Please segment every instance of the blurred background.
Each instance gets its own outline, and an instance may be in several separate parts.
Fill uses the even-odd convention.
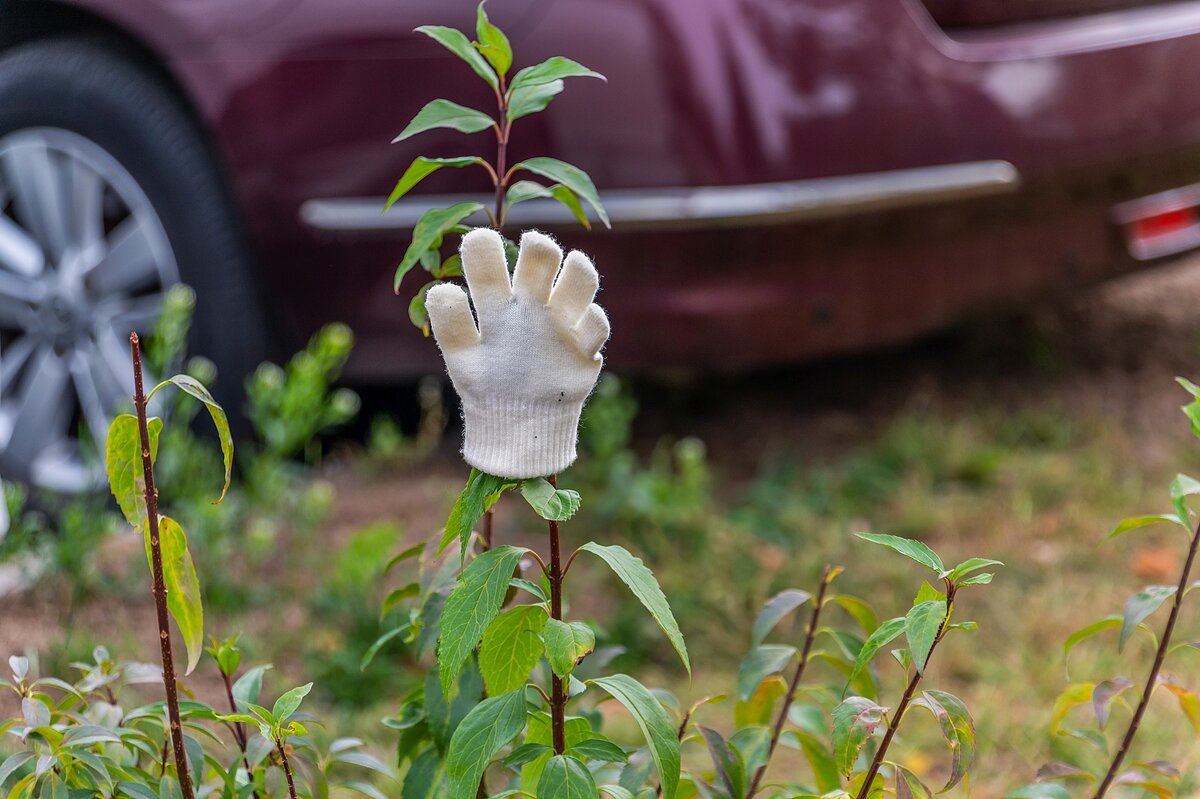
[[[1166,483],[1198,462],[1173,376],[1200,374],[1200,125],[1200,3],[1141,0],[490,0],[487,11],[511,38],[520,66],[562,53],[606,75],[608,81],[578,81],[545,112],[515,125],[510,159],[554,155],[589,172],[613,221],[584,231],[548,200],[523,203],[509,228],[539,227],[595,257],[613,330],[605,376],[585,414],[579,464],[561,478],[585,497],[567,537],[625,542],[655,568],[693,648],[712,663],[690,692],[727,683],[748,643],[748,618],[775,589],[812,586],[826,561],[851,567],[843,579],[890,617],[904,610],[916,578],[849,536],[861,528],[920,538],[953,560],[982,555],[1007,562],[994,590],[966,612],[982,624],[973,650],[946,648],[938,676],[974,707],[982,741],[978,794],[995,797],[1047,760],[1046,712],[1062,685],[1062,639],[1145,584],[1174,581],[1183,556],[1167,532],[1100,545],[1121,517],[1167,509]],[[383,200],[416,155],[457,156],[494,147],[446,130],[389,143],[432,96],[489,108],[490,92],[416,25],[472,26],[473,2],[353,0],[0,0],[0,466],[11,524],[0,544],[0,654],[36,653],[48,674],[103,644],[136,657],[154,652],[138,541],[123,533],[98,468],[108,422],[130,396],[129,330],[145,332],[153,373],[192,372],[237,414],[238,472],[230,499],[213,508],[220,456],[184,400],[168,408],[159,482],[164,504],[189,525],[214,636],[245,629],[244,648],[296,678],[306,674],[346,728],[387,745],[379,719],[422,665],[397,644],[360,673],[360,656],[389,624],[378,616],[387,557],[439,528],[463,480],[456,403],[433,343],[409,322],[407,301],[420,281],[392,293],[392,274],[424,209],[483,196],[482,173],[444,169],[382,215]],[[607,639],[627,641],[629,663],[671,666],[661,641],[596,572],[576,611],[597,616]],[[1182,714],[1149,733],[1188,766],[1198,759]],[[1149,654],[1134,644],[1122,655],[1091,651],[1075,669],[1141,671]],[[496,535],[520,538],[528,520],[500,507]]]

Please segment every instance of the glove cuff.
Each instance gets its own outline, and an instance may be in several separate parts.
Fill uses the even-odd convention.
[[[502,398],[471,399],[463,397],[463,412],[465,425],[463,455],[465,461],[476,469],[496,476],[520,479],[548,476],[564,470],[575,461],[578,429],[583,402],[562,401],[547,404]]]

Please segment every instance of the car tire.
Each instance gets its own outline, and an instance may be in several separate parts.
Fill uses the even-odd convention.
[[[214,359],[220,373],[213,391],[235,418],[241,405],[243,377],[271,352],[251,251],[223,176],[201,128],[188,108],[161,76],[108,41],[73,37],[23,44],[0,55],[0,157],[20,158],[25,148],[41,142],[57,169],[104,173],[96,164],[67,168],[71,156],[54,149],[60,139],[95,157],[102,166],[111,166],[105,154],[119,167],[112,182],[128,188],[129,200],[115,188],[101,199],[124,213],[122,203],[145,214],[145,228],[157,230],[155,216],[171,252],[155,245],[155,274],[144,280],[170,282],[172,259],[176,276],[196,291],[196,310],[189,352]],[[37,477],[15,457],[3,458],[3,433],[0,429],[0,474],[38,483]],[[55,345],[69,351],[74,365],[81,357],[69,342]],[[17,205],[9,204],[10,217],[20,223]],[[75,202],[73,193],[63,188],[60,196]],[[75,416],[83,416],[82,389]],[[6,140],[17,144],[5,154],[2,145]],[[101,294],[83,280],[85,293]],[[0,184],[4,180],[6,163],[0,161]],[[0,218],[9,201],[0,196]],[[47,266],[52,261],[50,248],[44,248]],[[10,188],[33,185],[12,180]],[[130,189],[121,170],[137,185]],[[47,319],[45,310],[39,306],[36,313]],[[49,488],[73,490],[66,484]],[[6,353],[0,347],[0,366]],[[107,239],[101,246],[116,247]],[[135,319],[131,312],[121,319]]]

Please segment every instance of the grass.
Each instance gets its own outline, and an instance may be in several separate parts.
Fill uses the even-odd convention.
[[[1121,517],[1169,509],[1166,486],[1176,471],[1196,471],[1200,454],[1181,416],[1133,426],[1102,404],[1070,404],[1055,392],[1033,392],[1019,400],[949,393],[884,409],[835,446],[804,445],[821,437],[821,416],[788,433],[786,445],[751,472],[734,473],[697,438],[650,440],[636,429],[637,408],[630,395],[610,382],[597,392],[584,429],[585,458],[563,482],[582,491],[585,510],[563,530],[570,545],[593,538],[625,543],[655,569],[676,611],[698,667],[694,683],[682,686],[668,647],[600,570],[582,560],[571,572],[572,616],[596,615],[605,639],[627,641],[630,651],[617,665],[621,670],[648,669],[687,698],[731,690],[738,662],[749,644],[749,621],[763,600],[783,587],[811,588],[825,562],[846,566],[839,590],[869,598],[881,618],[904,614],[923,576],[913,564],[853,538],[853,531],[871,530],[921,538],[951,562],[971,556],[995,557],[1007,563],[991,587],[967,590],[959,604],[961,617],[979,621],[980,631],[952,636],[938,651],[928,679],[962,697],[974,713],[981,743],[972,795],[994,798],[1030,780],[1037,767],[1078,743],[1048,734],[1051,706],[1068,681],[1097,680],[1120,674],[1141,682],[1153,656],[1149,640],[1137,640],[1118,655],[1113,633],[1079,646],[1067,677],[1061,643],[1074,629],[1122,607],[1127,596],[1147,584],[1175,581],[1185,545],[1177,530],[1153,529],[1106,543],[1103,539]],[[221,580],[208,592],[209,631],[221,637],[244,628],[245,663],[271,661],[281,670],[275,689],[314,678],[337,733],[361,735],[386,753],[395,736],[379,724],[424,667],[394,650],[360,673],[357,659],[381,629],[377,611],[385,589],[379,566],[405,542],[434,531],[466,472],[450,458],[399,471],[364,468],[365,453],[333,459],[321,472],[337,492],[324,522],[254,521],[272,529],[246,532],[257,551],[238,570],[262,582],[251,594],[228,594]],[[149,611],[138,547],[119,536],[105,545],[101,568],[63,554],[60,576],[88,575],[65,620],[59,614],[64,577],[46,579],[35,591],[10,604],[0,638],[14,651],[33,640],[47,669],[58,673],[100,641],[124,655],[153,659],[152,627],[138,614]],[[1170,759],[1196,779],[1196,733],[1168,694],[1156,698],[1133,759]],[[932,723],[914,716],[896,743],[898,759],[933,784],[947,771]],[[521,537],[530,520],[516,502],[499,507],[498,536]],[[1196,687],[1200,653],[1189,649],[1173,655],[1166,669]],[[219,697],[214,671],[207,662],[191,685],[202,698]],[[1200,638],[1196,611],[1185,609],[1179,640]],[[898,697],[900,675],[884,664],[885,703]],[[1069,715],[1072,725],[1094,726],[1087,706]],[[1109,730],[1121,730],[1130,710],[1117,709]],[[813,678],[836,681],[836,674],[815,668]],[[730,713],[709,709],[715,727]],[[779,774],[792,754],[782,750]]]

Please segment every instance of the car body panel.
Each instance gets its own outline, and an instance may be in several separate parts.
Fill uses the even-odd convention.
[[[548,154],[578,164],[605,189],[669,189],[777,183],[982,161],[1011,163],[1022,180],[1013,194],[797,222],[704,227],[687,231],[626,230],[561,233],[561,239],[594,255],[605,283],[601,299],[614,319],[609,364],[626,369],[736,369],[903,341],[985,304],[1022,301],[1041,292],[1068,288],[1133,267],[1107,214],[1114,203],[1200,180],[1200,95],[1191,86],[1200,55],[1200,3],[1188,2],[950,36],[911,0],[491,0],[488,12],[511,35],[520,65],[563,53],[606,74],[608,82],[576,78],[545,114],[517,122],[513,158]],[[491,94],[464,65],[412,29],[423,23],[472,28],[474,2],[367,0],[271,0],[259,3],[175,0],[76,0],[77,4],[121,24],[159,53],[212,133],[247,224],[285,340],[295,343],[325,320],[340,319],[354,327],[360,343],[350,368],[359,379],[414,374],[437,367],[435,352],[406,321],[406,300],[421,284],[414,274],[397,297],[390,291],[391,273],[407,242],[405,230],[329,231],[304,223],[300,209],[311,199],[382,198],[415,155],[491,154],[492,139],[438,130],[392,146],[390,139],[425,102],[437,96],[490,109]],[[480,192],[483,172],[447,169],[420,187],[431,193]]]

